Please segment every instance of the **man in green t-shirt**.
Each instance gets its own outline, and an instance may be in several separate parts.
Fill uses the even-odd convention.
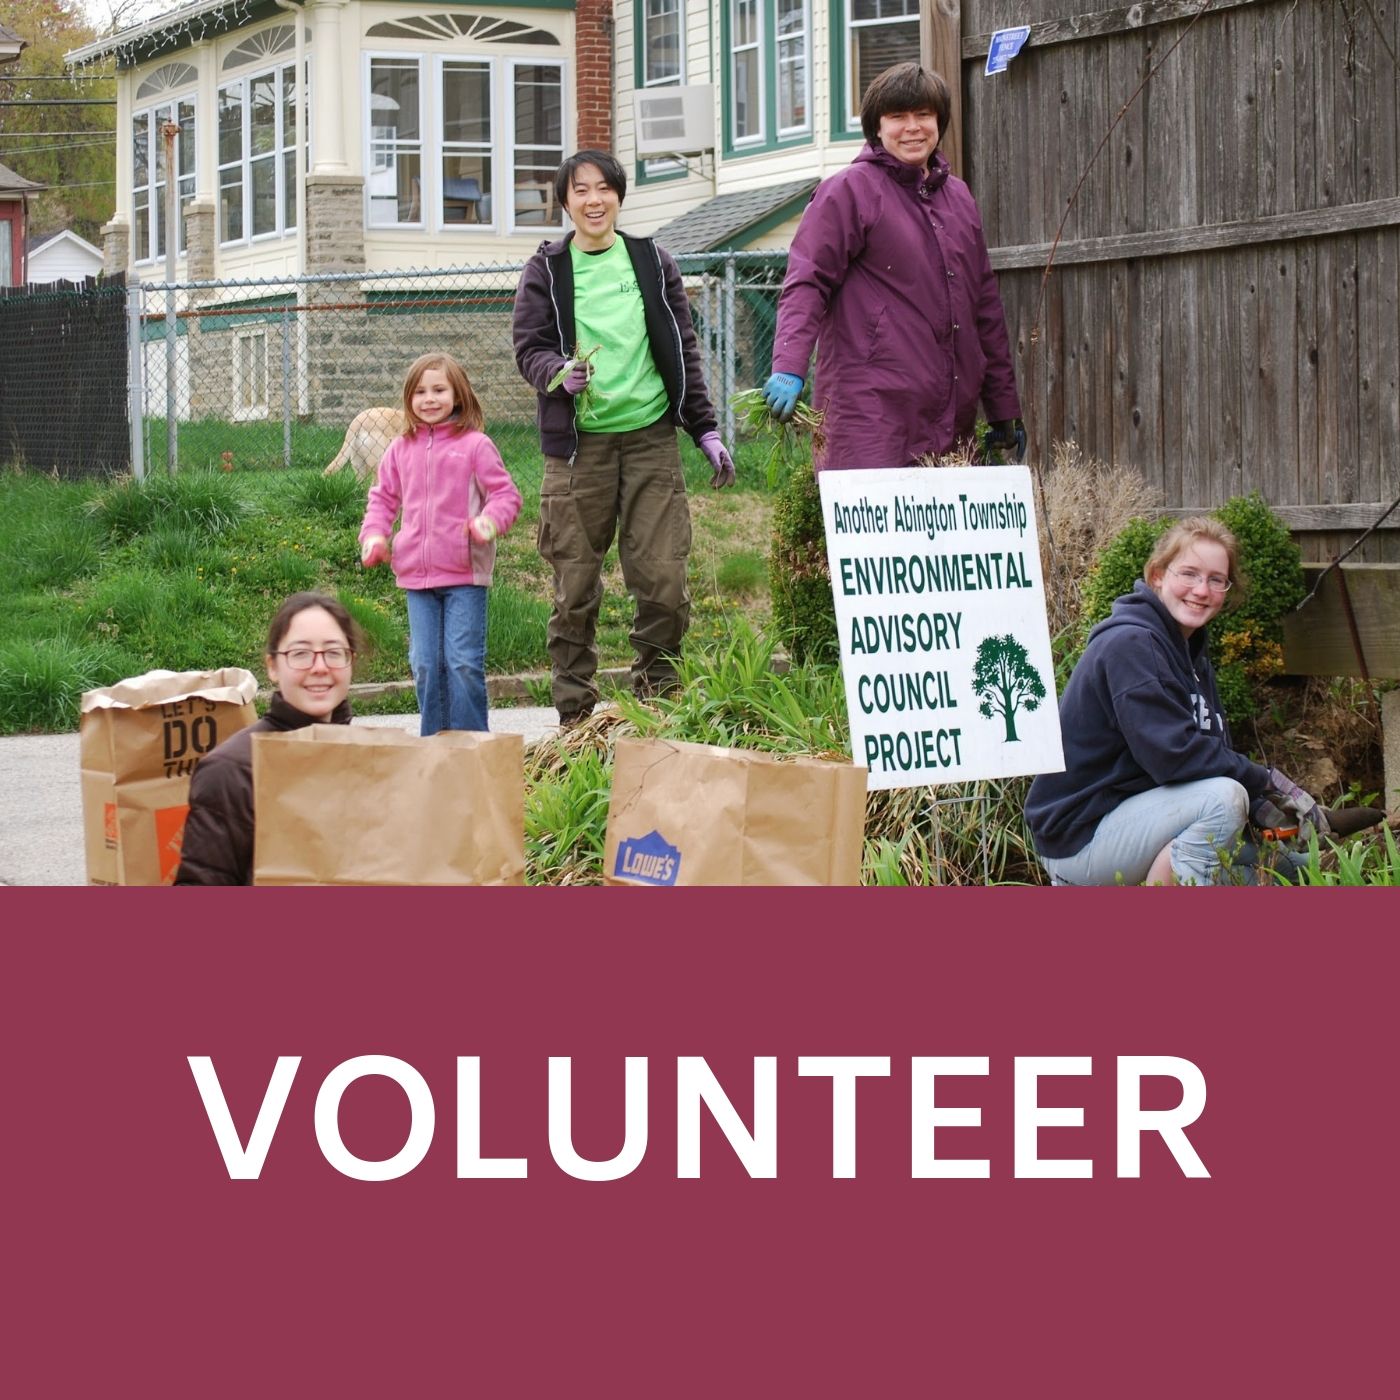
[[[537,544],[554,572],[554,602],[548,630],[553,702],[566,728],[589,716],[597,699],[595,638],[604,557],[616,534],[624,582],[636,602],[632,680],[638,695],[658,694],[676,686],[676,661],[689,620],[690,598],[686,578],[692,531],[675,428],[687,430],[713,467],[712,487],[732,486],[735,467],[718,434],[684,288],[673,258],[650,239],[631,237],[615,227],[626,190],[626,174],[611,154],[584,149],[563,162],[555,176],[555,193],[573,221],[574,232],[540,247],[522,272],[514,306],[514,346],[520,372],[538,391],[538,422],[545,459]]]

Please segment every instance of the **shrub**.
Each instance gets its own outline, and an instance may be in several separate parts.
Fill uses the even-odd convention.
[[[815,473],[800,466],[789,473],[778,492],[774,505],[770,573],[773,628],[784,640],[795,663],[836,661],[839,650],[819,491]]]
[[[1226,716],[1238,728],[1258,711],[1256,684],[1282,672],[1282,617],[1304,597],[1304,588],[1299,549],[1288,530],[1257,494],[1230,500],[1215,513],[1235,534],[1239,542],[1240,571],[1245,580],[1237,605],[1234,597],[1210,627],[1210,651]],[[1131,590],[1160,536],[1172,521],[1134,519],[1100,555],[1084,587],[1084,632],[1108,615],[1114,598]]]
[[[126,481],[106,489],[88,507],[106,536],[116,540],[127,540],[159,524],[185,527],[211,539],[235,527],[249,512],[249,506],[230,477],[215,472],[198,470],[174,476],[150,476],[144,482]]]

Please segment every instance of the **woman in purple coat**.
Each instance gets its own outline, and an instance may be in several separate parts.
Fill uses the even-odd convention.
[[[820,184],[796,231],[778,307],[772,373],[763,394],[776,417],[791,418],[817,346],[813,407],[824,414],[825,447],[816,468],[900,467],[972,439],[980,399],[993,430],[989,445],[1023,453],[1024,436],[1005,319],[976,204],[937,148],[950,113],[951,93],[940,75],[915,63],[893,66],[873,80],[862,101],[861,120],[867,142],[851,165]]]

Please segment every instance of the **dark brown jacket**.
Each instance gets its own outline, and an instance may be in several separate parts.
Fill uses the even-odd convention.
[[[318,722],[274,693],[267,714],[253,725],[230,737],[201,759],[191,779],[189,812],[182,841],[181,862],[174,883],[178,885],[248,885],[252,884],[255,823],[252,770],[252,736],[257,733],[290,731]],[[330,722],[345,724],[351,720],[349,701],[343,701],[332,714]]]

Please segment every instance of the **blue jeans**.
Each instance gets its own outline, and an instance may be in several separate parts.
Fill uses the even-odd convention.
[[[1221,777],[1159,787],[1129,798],[1101,819],[1088,844],[1072,856],[1061,858],[1040,857],[1043,865],[1057,883],[1088,886],[1143,883],[1156,856],[1170,843],[1172,871],[1178,883],[1204,885],[1218,883],[1222,874],[1221,851],[1232,852],[1248,816],[1249,798],[1245,788],[1233,779]]]
[[[487,590],[484,586],[466,585],[450,587],[406,590],[410,630],[410,659],[421,717],[421,735],[428,736],[443,730],[488,730],[488,706],[484,671],[487,621]]]

